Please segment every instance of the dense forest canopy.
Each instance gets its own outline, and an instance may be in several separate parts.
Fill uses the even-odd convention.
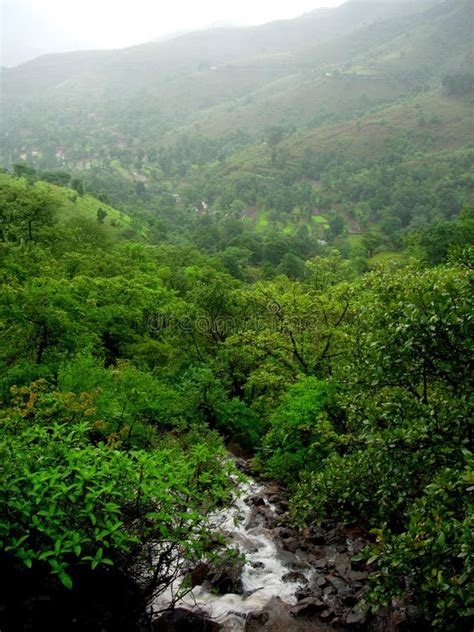
[[[472,320],[474,215],[473,144],[472,4],[465,0],[372,3],[351,1],[335,9],[250,29],[219,29],[119,51],[92,51],[44,57],[2,72],[3,100],[0,187],[1,296],[0,301],[0,557],[6,594],[0,600],[0,628],[7,630],[35,629],[44,614],[40,603],[63,604],[79,617],[79,629],[136,630],[149,602],[179,584],[172,606],[195,585],[190,569],[231,564],[237,553],[226,548],[214,516],[232,503],[240,478],[228,450],[247,456],[256,476],[277,482],[289,493],[287,524],[301,531],[332,520],[363,530],[366,544],[352,563],[370,573],[359,599],[366,626],[382,625],[376,614],[399,603],[414,604],[418,629],[470,630],[473,622]],[[84,600],[95,603],[97,590],[121,602],[106,616],[80,613]],[[69,619],[58,619],[57,629],[66,629]]]

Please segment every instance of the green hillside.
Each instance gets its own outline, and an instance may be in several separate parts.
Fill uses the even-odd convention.
[[[142,228],[137,232],[130,217],[107,204],[86,193],[80,194],[72,188],[68,188],[40,180],[35,177],[17,177],[0,171],[0,193],[2,201],[2,212],[6,211],[3,203],[17,199],[20,205],[24,195],[32,196],[48,201],[54,209],[54,220],[58,225],[74,230],[81,224],[86,231],[88,226],[100,229],[110,241],[121,241],[127,236],[133,235],[137,238],[143,237],[146,233]]]
[[[219,29],[185,35],[166,42],[152,43],[120,51],[102,51],[48,56],[2,72],[3,125],[2,162],[8,164],[27,152],[36,152],[48,166],[63,160],[81,168],[81,161],[96,161],[122,147],[135,154],[136,145],[148,147],[175,139],[181,127],[198,126],[211,135],[240,127],[254,133],[274,124],[299,125],[319,121],[328,115],[350,115],[396,99],[451,68],[459,68],[469,62],[468,30],[470,7],[464,0],[457,0],[443,8],[430,9],[436,0],[418,0],[414,2],[349,2],[336,9],[312,12],[299,18],[246,29]],[[456,42],[440,63],[436,44],[440,36]],[[399,40],[409,36],[409,47]],[[338,82],[326,81],[338,73]]]
[[[42,169],[63,168],[85,180],[86,190],[150,226],[156,239],[172,234],[179,243],[184,239],[175,228],[184,222],[191,233],[201,221],[217,221],[224,216],[241,219],[248,230],[253,229],[265,240],[273,233],[292,239],[308,230],[312,247],[293,246],[314,253],[322,242],[345,244],[352,252],[357,240],[353,233],[379,235],[381,251],[398,251],[405,231],[414,230],[422,216],[428,223],[447,216],[430,191],[441,185],[452,198],[449,206],[458,211],[471,200],[468,173],[471,166],[472,112],[471,40],[472,4],[465,0],[373,3],[353,0],[334,10],[317,11],[295,19],[252,28],[215,30],[188,34],[166,42],[156,42],[120,51],[78,53],[41,58],[4,73],[3,164],[25,161]],[[355,193],[369,177],[379,183],[382,164],[405,192],[381,197],[372,190],[364,204]],[[424,184],[423,194],[411,183],[410,164],[416,165]],[[417,210],[403,211],[403,194]],[[463,155],[456,181],[456,155]],[[16,107],[19,91],[29,96]],[[373,250],[365,247],[364,254],[370,258]],[[438,170],[444,164],[441,182]]]
[[[470,43],[473,20],[471,3],[461,0],[449,5],[443,5],[406,17],[389,19],[356,29],[347,35],[335,38],[314,48],[289,55],[279,63],[288,65],[289,71],[285,78],[267,83],[251,94],[230,104],[204,112],[198,120],[201,132],[215,134],[237,127],[254,130],[260,130],[271,125],[316,125],[342,117],[353,118],[383,104],[395,101],[401,97],[439,86],[441,78],[449,72],[469,70],[474,62],[472,47]],[[255,69],[272,61],[258,58],[253,61]]]
[[[438,93],[430,93],[403,100],[397,104],[378,108],[376,113],[370,114],[336,124],[329,124],[311,129],[304,129],[296,132],[277,146],[288,153],[289,157],[295,159],[302,158],[306,151],[312,150],[323,155],[327,151],[344,154],[347,158],[361,158],[374,160],[385,153],[390,142],[402,138],[412,142],[415,151],[424,154],[471,145],[474,132],[474,122],[472,114],[473,99],[449,97]],[[246,150],[231,160],[229,167],[231,171],[237,165],[252,169],[258,165],[264,168],[268,166],[269,158],[268,148],[264,146],[257,146]]]

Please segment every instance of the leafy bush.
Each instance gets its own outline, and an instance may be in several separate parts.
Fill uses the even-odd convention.
[[[113,565],[146,584],[146,594],[159,592],[182,573],[185,560],[196,559],[207,554],[206,546],[211,536],[207,515],[229,497],[229,471],[221,452],[216,452],[215,446],[197,443],[185,453],[178,447],[169,446],[149,452],[141,451],[124,452],[104,443],[90,444],[90,424],[84,421],[62,424],[56,422],[36,423],[17,414],[12,414],[3,421],[0,442],[0,475],[2,482],[0,493],[0,551],[29,567],[46,566],[66,586],[71,587],[75,567],[89,563],[93,569],[102,565]],[[34,415],[34,392],[28,403]]]
[[[365,441],[359,448],[350,447],[351,437],[341,437],[336,445],[343,454],[335,452],[327,459],[320,471],[303,475],[303,480],[295,495],[293,504],[296,517],[304,522],[308,517],[329,516],[350,522],[356,520],[372,528],[387,522],[394,530],[402,528],[411,505],[432,478],[432,472],[442,466],[459,460],[459,451],[450,446],[426,445],[417,439],[417,433],[408,434],[393,432],[383,432]]]
[[[464,469],[457,470],[450,468],[443,469],[431,484],[427,486],[422,497],[415,502],[409,514],[409,520],[406,531],[398,535],[382,531],[378,531],[377,544],[370,552],[372,563],[376,563],[376,570],[372,578],[374,585],[370,598],[375,605],[389,603],[392,598],[400,596],[408,589],[414,593],[426,616],[436,630],[471,630],[474,622],[474,595],[472,584],[474,569],[474,475],[473,470],[474,460],[471,453],[464,451],[466,465]]]

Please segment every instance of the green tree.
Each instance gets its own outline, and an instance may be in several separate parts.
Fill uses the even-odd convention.
[[[71,183],[71,188],[77,192],[80,196],[84,196],[84,185],[82,180],[78,178],[72,178]]]
[[[34,241],[38,236],[37,232],[41,227],[53,225],[60,205],[58,201],[52,194],[32,188],[21,186],[7,186],[0,188],[0,236],[3,241],[14,241],[25,240]]]
[[[104,224],[105,220],[107,216],[107,212],[102,208],[100,207],[97,211],[97,220],[99,224]]]

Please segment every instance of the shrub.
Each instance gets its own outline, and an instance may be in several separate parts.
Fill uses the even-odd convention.
[[[146,595],[159,593],[184,573],[185,562],[208,554],[207,545],[211,534],[207,515],[229,497],[229,473],[222,452],[198,442],[185,454],[178,447],[163,447],[152,452],[138,451],[123,452],[104,443],[90,444],[90,425],[86,422],[32,424],[14,414],[3,421],[0,442],[0,552],[29,568],[48,568],[66,587],[71,587],[75,568],[88,563],[93,569],[105,565],[113,565],[142,583]]]
[[[412,506],[406,531],[400,534],[378,532],[378,543],[370,552],[371,562],[376,564],[376,570],[372,577],[373,587],[370,597],[373,604],[387,604],[393,598],[404,594],[408,590],[414,593],[427,618],[436,630],[471,630],[474,622],[474,595],[472,584],[474,569],[474,526],[473,501],[474,479],[472,454],[465,450],[466,468],[457,470],[449,467],[440,472],[432,484],[427,486],[423,495]]]

